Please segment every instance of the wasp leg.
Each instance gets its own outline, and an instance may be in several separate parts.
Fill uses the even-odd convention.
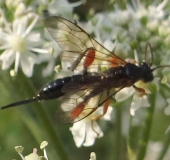
[[[82,112],[85,108],[87,103],[88,103],[91,98],[97,95],[101,92],[101,89],[95,88],[97,89],[93,89],[89,94],[84,97],[84,100],[77,105],[76,106],[69,114],[70,120],[76,122],[81,120],[85,118],[94,112],[98,107],[98,106],[91,109],[91,110],[87,115],[80,119],[76,121],[74,121]]]
[[[139,92],[139,96],[142,97],[142,96],[146,95],[146,93],[144,89],[137,87],[134,85],[133,84],[134,89],[138,92]]]
[[[85,69],[89,67],[94,60],[95,56],[95,49],[93,47],[89,47],[91,48],[88,48],[81,53],[79,55],[72,65],[69,69],[73,71],[74,71],[80,62],[83,58],[85,55],[84,66]]]
[[[93,122],[99,119],[105,115],[108,109],[109,104],[109,100],[106,100],[104,104],[103,111],[104,112],[100,115],[92,117],[91,124],[92,129],[97,135],[97,137],[99,137],[99,133],[95,130],[93,126]]]

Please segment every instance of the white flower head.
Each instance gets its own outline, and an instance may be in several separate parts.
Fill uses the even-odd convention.
[[[0,56],[0,60],[2,61],[2,69],[8,69],[15,61],[14,71],[17,73],[19,67],[21,67],[25,75],[29,77],[32,76],[33,68],[34,64],[39,63],[39,61],[35,52],[38,53],[48,53],[48,50],[47,50],[36,48],[42,46],[43,42],[40,36],[40,33],[31,32],[38,20],[38,16],[35,17],[32,21],[30,25],[28,25],[28,20],[26,16],[23,17],[19,19],[15,19],[11,28],[11,24],[7,22],[4,16],[2,11],[1,10],[1,15],[2,15],[5,26],[3,30],[0,30],[0,50],[4,50]]]
[[[97,159],[96,156],[95,152],[91,152],[90,156],[90,160],[96,160]]]
[[[49,4],[48,5],[48,10],[51,14],[55,15],[53,14],[57,15],[59,14],[65,17],[66,16],[72,15],[69,13],[72,13],[74,7],[78,6],[84,3],[83,1],[79,1],[74,3],[70,3],[66,0],[59,0],[55,1],[57,0],[51,0],[53,1]]]
[[[74,123],[72,127],[70,129],[71,133],[72,131],[73,137],[73,138],[77,147],[81,147],[82,145],[85,146],[92,146],[94,143],[96,138],[99,138],[103,136],[103,132],[102,131],[98,125],[94,120],[93,125],[93,127],[95,130],[99,135],[98,137],[97,135],[92,128],[91,122],[91,118],[89,121],[85,120],[86,121],[82,120],[80,122]]]
[[[37,149],[35,148],[34,147],[33,152],[28,155],[24,157],[22,153],[22,151],[25,149],[21,146],[16,146],[15,149],[17,153],[18,151],[18,153],[22,159],[23,160],[48,160],[47,154],[45,148],[48,144],[48,142],[47,141],[43,141],[40,146],[41,150],[42,148],[44,152],[44,155],[43,156],[39,156],[37,153]]]
[[[33,152],[28,155],[24,157],[22,154],[22,152],[24,148],[21,146],[16,146],[15,149],[17,153],[18,151],[18,153],[22,159],[23,160],[39,160],[40,158],[40,157],[37,153],[37,149],[35,148],[34,147]]]
[[[90,115],[78,122],[74,123],[72,127],[70,129],[73,135],[73,138],[77,147],[86,146],[92,146],[94,143],[96,138],[99,138],[103,136],[103,133],[96,121],[91,120],[96,116],[102,115],[103,109],[102,107],[99,107],[97,110]],[[96,97],[92,98],[91,99],[87,105],[86,104],[86,109],[81,114],[82,116],[85,115],[88,110],[88,108],[92,108],[97,102],[98,104],[98,97],[100,96],[94,96]],[[112,111],[112,107],[109,107],[106,114],[103,117],[103,119],[108,120],[110,120],[110,116]]]
[[[135,114],[136,110],[140,108],[141,107],[149,107],[150,105],[147,98],[147,95],[140,95],[143,93],[138,91],[132,87],[127,87],[125,88],[124,88],[120,91],[117,93],[116,92],[115,98],[117,102],[125,101],[127,99],[132,96],[133,96],[132,98],[130,110],[130,113],[133,117]],[[143,84],[142,81],[137,82],[139,83],[135,83],[135,86],[145,90],[146,93],[150,93],[149,92],[147,88],[145,84],[144,86],[144,82]]]
[[[43,69],[42,74],[44,77],[47,76],[52,75],[50,74],[54,71],[54,67],[55,65],[56,59],[61,52],[61,48],[57,45],[56,41],[53,39],[52,38],[49,34],[45,28],[44,33],[44,37],[49,41],[44,44],[44,45],[46,49],[48,49],[49,54],[39,54],[38,59],[42,62],[48,62],[47,66]]]

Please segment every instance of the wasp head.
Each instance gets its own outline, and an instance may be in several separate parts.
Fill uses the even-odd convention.
[[[152,71],[153,71],[150,67],[149,65],[148,67],[148,64],[144,62],[142,62],[139,66],[141,69],[142,75],[141,73],[142,77],[141,75],[141,80],[146,83],[149,82],[151,82],[154,78]]]

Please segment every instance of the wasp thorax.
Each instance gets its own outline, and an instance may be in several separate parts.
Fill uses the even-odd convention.
[[[131,79],[135,82],[136,81],[141,80],[146,83],[151,81],[153,80],[153,76],[152,71],[148,65],[144,62],[142,62],[139,66],[135,66],[137,65],[131,63],[127,63],[125,66],[125,73],[127,77]]]

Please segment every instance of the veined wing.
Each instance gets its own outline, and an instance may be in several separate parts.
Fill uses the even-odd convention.
[[[93,90],[84,90],[86,91],[81,91],[74,93],[68,94],[62,98],[61,109],[59,108],[57,108],[57,118],[60,122],[65,123],[74,123],[83,119],[90,115],[102,105],[99,106],[100,102],[106,99],[106,91],[102,91],[98,94],[94,96],[89,97],[89,98],[88,102],[85,103],[84,101],[85,97],[89,96],[92,91]]]
[[[124,87],[123,85],[122,87],[116,90],[115,88],[110,89],[102,87],[100,88],[87,89],[85,90],[75,92],[71,92],[69,93],[68,89],[72,89],[71,88],[67,88],[68,94],[67,94],[62,98],[61,109],[61,111],[59,107],[56,109],[60,111],[58,112],[57,110],[57,117],[61,123],[73,123],[81,120],[89,116],[90,115],[100,107],[102,106],[104,107],[103,110],[105,112],[104,115],[105,114],[109,105],[109,99]],[[93,115],[91,118],[97,116],[95,115]],[[101,112],[98,116],[102,115],[102,113]]]
[[[96,66],[99,64],[105,64],[102,62],[107,62],[105,63],[108,67],[109,64],[111,67],[122,65],[120,66],[125,65],[126,62],[114,54],[112,53],[104,47],[94,39],[81,28],[74,23],[70,21],[60,17],[54,16],[52,16],[45,19],[45,24],[48,31],[52,37],[63,50],[64,52],[62,56],[62,61],[67,61],[73,63],[73,70],[83,63],[85,64],[84,67],[88,67],[91,65]]]

